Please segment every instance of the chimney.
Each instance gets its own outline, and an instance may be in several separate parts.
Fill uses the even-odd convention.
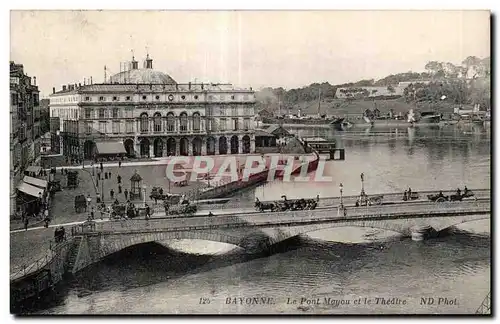
[[[55,93],[55,87],[53,87],[52,92],[54,95]]]
[[[81,83],[78,83],[78,87],[80,88],[81,87]]]
[[[191,82],[189,82],[189,90],[191,90]]]
[[[36,77],[33,77],[33,81],[35,87],[36,85]]]
[[[91,75],[90,80],[90,84],[92,85],[93,84],[92,77]]]
[[[204,84],[202,82],[201,84],[201,88],[203,91],[204,87]]]
[[[153,60],[149,57],[149,55],[148,53],[145,61],[147,70],[148,69],[152,69],[153,68],[152,64]]]
[[[132,68],[133,70],[138,69],[138,61],[135,60],[134,55],[132,58]]]
[[[66,85],[63,85],[62,87],[62,91],[66,91]]]

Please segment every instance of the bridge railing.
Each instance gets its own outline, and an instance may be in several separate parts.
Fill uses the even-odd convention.
[[[35,259],[25,262],[20,266],[11,269],[10,278],[11,281],[24,277],[37,271],[44,268],[48,264],[52,261],[55,256],[58,255],[63,247],[69,243],[65,240],[59,243],[55,243],[51,239],[49,242],[49,247],[44,254],[44,255]]]
[[[445,203],[430,206],[407,208],[402,208],[398,206],[384,206],[347,208],[345,214],[339,214],[336,208],[268,213],[244,213],[236,215],[202,216],[177,219],[168,218],[136,219],[122,220],[109,222],[88,224],[79,228],[80,233],[105,232],[151,231],[159,230],[163,231],[168,230],[177,231],[182,230],[233,227],[245,227],[299,223],[340,220],[368,220],[379,217],[392,218],[400,218],[448,215],[455,213],[482,213],[489,212],[491,207],[489,202],[476,202],[472,203]]]

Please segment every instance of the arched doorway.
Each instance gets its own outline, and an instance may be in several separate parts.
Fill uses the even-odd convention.
[[[134,145],[134,141],[131,139],[126,139],[124,142],[124,146],[128,157],[131,157],[135,155]]]
[[[162,157],[163,155],[163,140],[160,138],[156,138],[154,141],[154,156],[157,157]]]
[[[201,138],[197,137],[193,139],[192,144],[193,156],[201,156],[202,141]]]
[[[180,143],[180,155],[183,156],[188,156],[189,150],[188,152],[189,143],[188,139],[184,137],[185,138],[181,138]]]
[[[219,139],[219,153],[220,155],[224,155],[227,154],[227,141],[226,137],[222,136]]]
[[[169,138],[167,141],[167,155],[170,156],[175,156],[176,154],[176,140],[173,138]]]
[[[233,135],[230,142],[231,144],[231,154],[238,154],[239,150],[239,142],[238,137],[239,136]]]
[[[141,157],[149,157],[150,153],[150,143],[149,139],[145,138],[141,140],[140,145],[140,153]]]
[[[245,154],[249,154],[251,150],[250,136],[246,135],[242,138],[242,152]]]
[[[207,143],[206,147],[207,155],[215,155],[215,138],[211,137],[208,137],[207,139]]]
[[[94,159],[96,147],[95,142],[91,140],[86,140],[84,143],[84,157],[86,160],[90,160]]]

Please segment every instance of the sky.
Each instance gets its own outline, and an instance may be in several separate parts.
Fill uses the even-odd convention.
[[[287,89],[303,87],[315,82],[337,84],[365,79],[378,79],[391,74],[410,71],[421,72],[428,61],[435,60],[460,64],[465,57],[473,55],[482,58],[490,56],[490,13],[486,11],[11,11],[10,60],[23,64],[28,75],[35,76],[43,98],[64,84],[83,82],[92,76],[94,84],[104,82],[104,65],[108,68],[107,76],[120,72],[120,62],[130,61],[133,52],[141,67],[148,51],[155,69],[166,73],[179,83],[196,82],[214,82],[231,83],[239,87],[283,87]]]

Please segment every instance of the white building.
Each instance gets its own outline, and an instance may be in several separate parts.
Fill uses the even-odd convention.
[[[112,76],[104,84],[76,85],[68,85],[58,92],[54,89],[50,99],[50,117],[60,117],[64,154],[82,157],[89,160],[96,154],[106,154],[107,149],[114,150],[121,145],[129,156],[156,157],[171,155],[206,155],[251,153],[255,152],[254,116],[255,94],[252,89],[236,89],[229,84],[210,84],[178,83],[165,73],[153,69],[153,61],[148,55],[145,61],[145,68],[139,69],[137,61],[133,58],[131,64],[131,69]],[[106,146],[101,143],[115,143]]]

